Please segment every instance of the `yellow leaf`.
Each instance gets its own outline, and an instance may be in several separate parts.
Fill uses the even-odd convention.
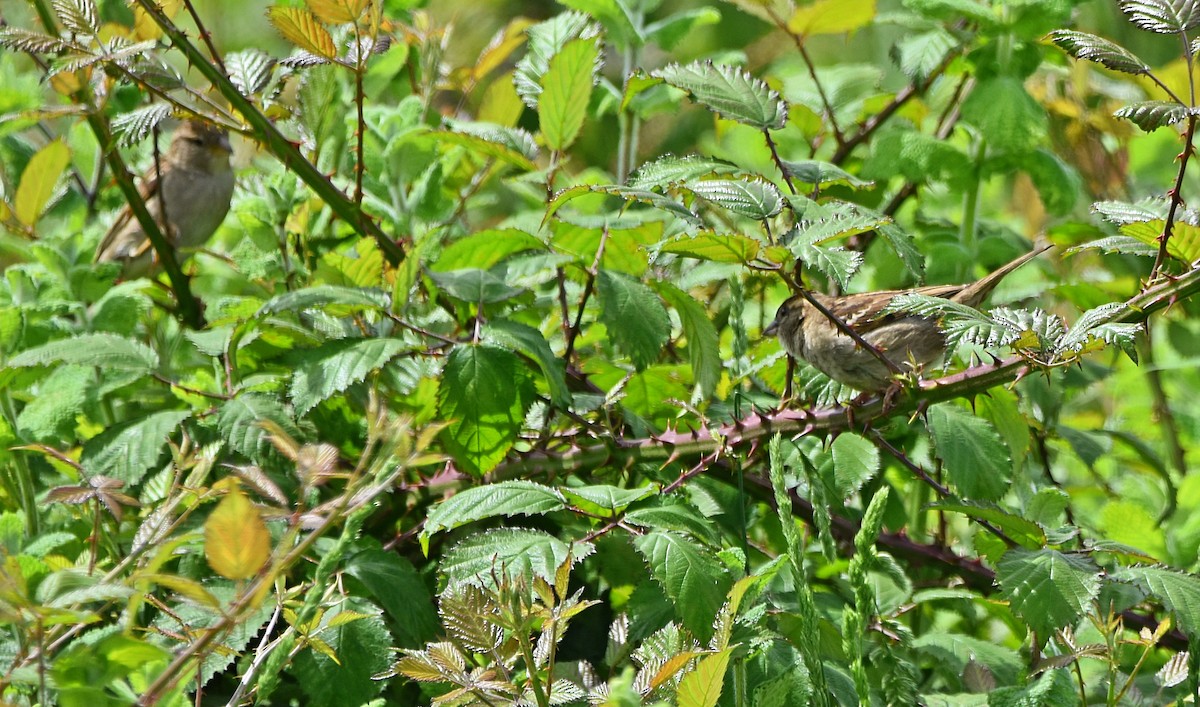
[[[840,34],[854,31],[868,24],[876,13],[876,0],[865,0],[858,2],[847,2],[843,0],[819,0],[812,4],[796,9],[788,22],[789,31],[804,36],[823,34]]]
[[[15,215],[20,222],[28,226],[33,226],[41,215],[70,159],[69,149],[64,142],[57,140],[46,145],[31,158],[21,177],[16,193],[14,204]]]
[[[134,35],[137,41],[141,41],[162,38],[162,28],[140,6],[135,4],[133,8],[134,12]],[[182,0],[159,0],[159,6],[168,19],[173,19],[182,4]]]
[[[685,675],[680,683],[678,691],[678,707],[715,707],[722,691],[724,675],[733,649],[726,649],[702,659],[694,670]]]
[[[233,487],[205,521],[205,552],[209,565],[219,574],[230,579],[246,579],[255,575],[270,557],[270,536],[259,511],[247,498],[238,487]]]
[[[526,41],[526,30],[534,24],[533,20],[523,17],[519,17],[514,19],[502,30],[492,40],[475,61],[471,71],[472,78],[477,81],[481,79],[506,62],[512,53]]]
[[[268,19],[284,37],[305,51],[330,59],[336,58],[336,47],[330,34],[318,21],[313,14],[303,9],[283,7],[273,7],[268,10]]]
[[[506,127],[515,127],[525,109],[525,105],[519,97],[512,80],[513,76],[512,72],[507,72],[491,83],[485,91],[478,112],[478,121],[489,122]]]
[[[354,22],[359,19],[366,4],[366,0],[308,0],[307,4],[310,9],[321,21],[333,24],[338,24]]]

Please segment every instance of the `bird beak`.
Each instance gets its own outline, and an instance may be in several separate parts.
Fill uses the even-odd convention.
[[[222,150],[227,153],[232,153],[232,149],[231,144],[229,138],[227,134],[222,134],[217,142],[217,146]]]
[[[776,318],[767,328],[763,330],[763,336],[772,336],[777,335],[780,321],[777,316]]]

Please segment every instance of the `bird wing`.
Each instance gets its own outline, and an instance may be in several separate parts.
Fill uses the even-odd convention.
[[[121,212],[113,223],[97,248],[94,262],[98,261],[116,245],[119,238],[126,233],[129,227],[137,224],[131,208],[127,206]],[[139,190],[139,194],[151,215],[156,221],[160,220],[155,198],[159,190],[159,180],[156,170],[151,170],[149,174],[143,181]],[[133,251],[121,255],[120,259],[131,259],[136,258],[147,251],[150,246],[149,240],[143,234],[141,241]]]

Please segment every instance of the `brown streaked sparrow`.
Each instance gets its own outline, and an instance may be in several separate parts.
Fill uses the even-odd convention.
[[[222,222],[229,209],[234,186],[234,176],[230,162],[231,147],[226,131],[197,120],[186,120],[176,129],[171,142],[157,169],[152,165],[142,180],[141,193],[151,215],[159,225],[165,238],[177,249],[192,249],[204,244]],[[95,257],[95,262],[110,261],[123,263],[124,278],[135,278],[148,274],[158,263],[154,249],[127,205],[111,227],[98,248]]]
[[[945,351],[946,342],[936,320],[910,314],[896,313],[880,316],[880,312],[898,295],[912,293],[942,298],[976,308],[1005,276],[1052,246],[1044,246],[1021,256],[974,283],[923,287],[910,290],[892,290],[833,296],[813,292],[811,296],[901,370],[911,370],[937,360]],[[800,294],[788,299],[779,307],[775,319],[764,331],[764,335],[777,335],[786,350],[794,357],[803,359],[834,380],[866,392],[885,390],[895,380],[892,370],[872,352],[862,347]]]

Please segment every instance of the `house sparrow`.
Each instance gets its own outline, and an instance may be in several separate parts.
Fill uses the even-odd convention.
[[[1016,259],[974,283],[966,284],[929,286],[906,291],[894,290],[835,296],[812,293],[812,297],[879,351],[901,370],[925,365],[941,357],[947,344],[936,320],[909,314],[898,313],[878,316],[894,297],[911,292],[946,299],[972,307],[977,307],[1004,277],[1051,246],[1044,246]],[[834,380],[864,391],[884,391],[893,381],[893,373],[879,358],[845,334],[826,316],[799,294],[788,299],[779,307],[775,319],[764,331],[764,335],[777,335],[785,348],[793,357],[804,359]]]
[[[157,169],[153,165],[142,179],[141,193],[149,211],[161,228],[164,236],[177,250],[195,248],[205,243],[221,223],[228,211],[234,186],[234,177],[230,162],[231,148],[226,131],[197,120],[188,120],[181,123]],[[157,265],[156,252],[127,205],[109,230],[97,250],[95,262],[111,261],[124,263],[123,277],[140,278]],[[164,195],[166,204],[164,220]]]

